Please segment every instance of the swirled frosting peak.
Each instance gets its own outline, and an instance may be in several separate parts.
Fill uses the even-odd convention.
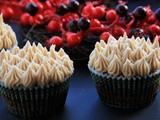
[[[101,42],[100,43],[96,43],[95,48],[92,52],[90,56],[90,59],[88,65],[90,69],[94,69],[95,71],[99,73],[108,74],[114,76],[120,76],[133,77],[137,75],[140,76],[146,76],[159,70],[160,66],[160,54],[159,56],[160,50],[158,40],[158,38],[156,37],[153,44],[151,43],[149,39],[145,40],[145,38],[135,37],[128,38],[126,34],[123,34],[125,35],[117,40],[112,36],[109,37],[107,45]]]
[[[13,51],[12,52],[8,51],[2,50],[0,54],[0,84],[4,85],[9,88],[22,86],[25,87],[30,88],[28,87],[33,87],[36,85],[42,87],[49,84],[55,84],[59,82],[63,82],[64,81],[73,74],[74,69],[73,67],[73,63],[70,59],[68,55],[61,48],[58,52],[56,51],[55,50],[55,46],[52,46],[49,51],[41,45],[39,44],[36,46],[35,44],[31,45],[28,41],[25,46],[21,49],[19,47],[15,47]]]
[[[15,34],[10,26],[4,23],[3,18],[1,13],[0,18],[0,32],[1,30],[0,35],[0,50],[4,48],[5,49],[10,49],[17,43],[17,39]]]

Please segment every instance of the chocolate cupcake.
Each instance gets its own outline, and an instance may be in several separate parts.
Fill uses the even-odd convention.
[[[126,34],[117,40],[111,36],[109,39],[107,44],[102,41],[100,43],[96,43],[95,48],[90,55],[90,59],[88,65],[90,71],[99,95],[103,103],[110,106],[118,108],[122,108],[129,109],[145,107],[152,103],[156,97],[159,85],[160,69],[159,71],[160,65],[160,56],[159,54],[160,50],[157,36],[153,44],[152,44],[148,38],[147,42],[144,38],[136,38],[132,37],[131,39],[126,36]]]
[[[9,50],[13,48],[13,47],[17,45],[17,39],[15,34],[10,26],[4,23],[2,15],[0,15],[0,50],[4,49],[8,49]]]
[[[15,47],[12,52],[7,51],[3,50],[0,55],[0,65],[1,63],[0,72],[0,90],[4,101],[9,111],[14,114],[26,118],[41,118],[45,117],[62,109],[64,106],[68,90],[70,80],[69,79],[73,72],[73,63],[65,52],[61,48],[57,53],[55,50],[55,46],[52,46],[49,51],[40,44],[39,43],[37,47],[34,43],[32,47],[28,41],[27,44],[21,50],[19,47]]]

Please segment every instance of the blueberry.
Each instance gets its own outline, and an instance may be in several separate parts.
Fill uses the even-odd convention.
[[[131,29],[129,32],[129,37],[133,37],[131,36],[138,37],[142,37],[144,35],[144,31],[142,29],[138,28],[133,28],[135,29]]]
[[[85,0],[76,0],[80,3],[85,3]]]
[[[78,24],[76,20],[71,20],[68,24],[69,30],[73,32],[75,32],[79,31],[79,29],[77,24]]]
[[[140,6],[138,7],[133,11],[133,15],[137,20],[141,20],[145,19],[146,15],[147,15],[146,10],[144,7]]]
[[[56,13],[60,15],[63,15],[68,12],[68,7],[64,4],[63,3],[56,9]]]
[[[160,21],[160,8],[158,8],[155,13],[156,15],[156,19]]]
[[[133,18],[132,19],[131,15],[127,14],[127,16],[125,16],[125,23],[128,24]]]
[[[76,12],[78,10],[79,6],[79,2],[77,0],[73,0],[69,2],[68,7],[71,12]]]
[[[27,12],[31,15],[33,16],[36,15],[37,11],[38,13],[38,8],[36,4],[34,3],[28,3],[25,8],[26,12]]]
[[[79,19],[78,24],[79,29],[84,30],[85,30],[89,29],[90,25],[90,20],[88,19],[86,19],[82,17],[82,18]]]
[[[127,15],[128,11],[128,7],[125,5],[120,4],[116,6],[116,12],[119,16],[123,17]]]

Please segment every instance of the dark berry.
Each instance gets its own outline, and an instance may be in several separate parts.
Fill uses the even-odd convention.
[[[90,20],[88,19],[86,19],[82,17],[82,18],[79,19],[78,24],[79,29],[84,30],[85,30],[89,29],[90,25]]]
[[[46,0],[38,0],[41,2],[46,2]]]
[[[120,4],[118,5],[117,5],[116,9],[116,13],[120,16],[122,17],[127,15],[128,11],[128,7],[125,5]]]
[[[64,4],[63,3],[56,9],[56,13],[60,15],[63,15],[68,12],[68,7]]]
[[[128,24],[132,19],[131,15],[128,14],[125,18],[125,23]]]
[[[156,15],[156,19],[160,21],[160,8],[158,8],[155,13]]]
[[[80,3],[85,3],[85,0],[76,0]]]
[[[25,8],[25,9],[29,14],[33,16],[38,12],[38,8],[36,4],[34,3],[28,3]]]
[[[69,2],[68,7],[71,12],[76,12],[78,10],[79,6],[79,2],[77,0],[73,0]]]
[[[68,24],[69,30],[73,32],[75,32],[79,31],[79,29],[77,24],[78,24],[76,20],[71,20]]]
[[[143,30],[139,28],[134,28],[136,29],[131,29],[129,32],[129,37],[133,37],[131,36],[138,37],[142,37],[144,35],[144,31]]]
[[[138,7],[133,11],[133,15],[136,19],[141,20],[145,19],[147,14],[146,11],[146,9],[144,7],[140,6]]]

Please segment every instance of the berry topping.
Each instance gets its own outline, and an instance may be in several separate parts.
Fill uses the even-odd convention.
[[[159,34],[160,32],[160,27],[157,25],[154,24],[150,26],[149,29],[150,30],[152,34]]]
[[[29,14],[33,16],[38,12],[38,8],[36,4],[34,3],[28,3],[25,8],[25,9]]]
[[[71,12],[76,12],[78,10],[79,6],[79,2],[77,0],[73,0],[69,2],[68,7]]]
[[[123,28],[120,27],[116,27],[113,29],[113,33],[114,35],[120,37],[118,36],[123,36],[123,35],[125,32]]]
[[[68,45],[72,47],[80,44],[81,40],[81,38],[78,34],[74,33],[69,33],[67,37],[67,41]]]
[[[72,20],[68,23],[69,31],[75,32],[79,31],[78,24],[77,26],[77,21],[76,20]]]
[[[8,20],[13,17],[14,13],[13,9],[10,7],[5,7],[4,9],[3,7],[1,14],[2,12],[4,20]]]
[[[46,41],[47,48],[48,47],[50,47],[52,45],[56,45],[56,48],[58,48],[62,46],[63,41],[60,37],[56,36],[52,37],[51,39]]]
[[[136,19],[141,20],[145,19],[146,15],[147,15],[146,10],[144,7],[140,6],[138,7],[133,11],[133,15]]]
[[[156,17],[158,21],[159,20],[160,22],[160,8],[158,8],[155,13],[156,13]]]
[[[29,20],[28,20],[30,16],[28,13],[25,13],[21,15],[20,20],[21,24],[24,26],[28,26],[29,24]]]
[[[109,38],[111,34],[109,32],[105,32],[101,34],[100,39],[100,40],[104,40],[107,44],[108,38]]]
[[[47,30],[50,32],[55,32],[59,31],[59,23],[57,21],[53,20],[49,22],[47,26]]]
[[[90,25],[90,20],[88,19],[86,19],[82,17],[82,18],[79,19],[78,24],[79,29],[84,30],[85,30],[89,29]]]
[[[106,17],[107,21],[112,21],[116,20],[117,16],[116,11],[114,10],[110,10],[106,13]]]
[[[63,3],[57,8],[56,13],[60,15],[63,15],[68,12],[68,7],[64,4]]]
[[[127,15],[128,11],[128,7],[126,5],[120,4],[118,5],[117,5],[116,9],[116,13],[120,16],[122,17]]]
[[[106,12],[105,13],[105,9],[99,6],[95,8],[93,12],[93,17],[96,19],[102,19],[104,17]]]

